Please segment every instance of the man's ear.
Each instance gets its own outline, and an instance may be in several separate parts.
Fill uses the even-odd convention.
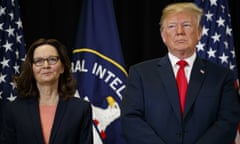
[[[165,41],[165,35],[164,31],[160,31],[160,34],[163,42],[165,43],[166,39]]]
[[[198,40],[200,40],[202,36],[202,30],[201,26],[198,30],[199,34],[198,35]]]

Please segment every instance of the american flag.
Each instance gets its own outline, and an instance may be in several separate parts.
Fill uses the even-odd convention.
[[[204,9],[204,15],[202,20],[203,30],[202,37],[197,46],[197,51],[199,56],[203,58],[207,59],[230,69],[234,72],[235,80],[235,87],[239,90],[238,74],[237,70],[235,50],[233,40],[231,21],[231,17],[229,12],[228,1],[229,0],[195,0],[195,3],[199,6]],[[239,130],[235,141],[236,144],[240,144],[240,143]]]
[[[12,81],[12,76],[15,74],[19,74],[20,72],[20,67],[25,57],[25,44],[23,36],[23,30],[22,23],[20,17],[19,9],[18,0],[1,0],[0,7],[0,61],[0,99],[7,99],[11,101],[15,100],[16,96],[14,92],[15,86]]]

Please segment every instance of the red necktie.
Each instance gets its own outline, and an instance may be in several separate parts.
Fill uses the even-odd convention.
[[[183,60],[181,60],[176,63],[180,66],[179,67],[176,78],[178,87],[178,91],[180,99],[180,107],[182,114],[184,111],[185,101],[186,91],[187,93],[187,88],[188,84],[187,83],[187,79],[185,73],[184,68],[187,64],[187,62]]]

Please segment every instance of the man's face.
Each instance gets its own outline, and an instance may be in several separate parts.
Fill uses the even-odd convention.
[[[173,55],[177,55],[180,53],[184,53],[185,56],[189,56],[193,54],[195,51],[197,42],[200,40],[201,36],[201,31],[197,23],[197,19],[192,13],[187,11],[188,12],[181,12],[169,14],[166,18],[163,23],[163,29],[161,33],[161,34],[163,41],[168,48],[169,52],[173,54]]]

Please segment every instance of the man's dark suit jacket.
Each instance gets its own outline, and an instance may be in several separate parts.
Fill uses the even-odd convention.
[[[240,107],[237,98],[236,91],[234,88],[234,80],[232,72],[215,64],[206,61],[199,58],[196,59],[193,66],[187,92],[185,110],[183,116],[181,114],[177,86],[173,71],[168,56],[165,57],[144,62],[131,67],[129,71],[129,77],[126,92],[123,98],[123,104],[121,118],[124,135],[128,144],[233,144],[240,115]]]
[[[92,114],[91,107],[90,103],[81,100],[77,98],[72,98],[66,101],[65,101],[60,97],[55,116],[54,122],[51,133],[49,144],[93,144],[92,131]],[[44,144],[40,120],[39,109],[39,104],[37,98],[25,99],[18,98],[13,102],[9,102],[4,104],[4,125],[3,131],[1,137],[1,144]]]

